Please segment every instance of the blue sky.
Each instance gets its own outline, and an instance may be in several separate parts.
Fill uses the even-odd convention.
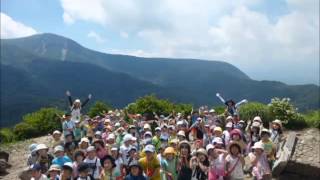
[[[254,79],[261,80],[277,80],[292,84],[312,83],[319,84],[319,0],[232,0],[228,1],[222,0],[138,0],[54,0],[1,0],[1,38],[11,38],[22,37],[38,33],[50,32],[68,37],[91,49],[108,53],[125,54],[148,57],[196,58],[201,59],[226,61],[238,67]]]

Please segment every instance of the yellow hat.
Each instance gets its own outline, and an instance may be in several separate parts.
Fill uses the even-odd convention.
[[[175,156],[176,153],[174,148],[172,147],[167,147],[164,152],[164,155],[170,154],[174,154]]]
[[[214,131],[218,131],[222,132],[222,128],[220,127],[216,127],[215,126]]]

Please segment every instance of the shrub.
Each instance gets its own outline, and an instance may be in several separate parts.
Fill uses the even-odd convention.
[[[158,113],[156,114],[160,115],[162,114],[167,116],[173,112],[180,112],[186,114],[190,114],[192,109],[192,105],[188,104],[174,104],[168,100],[160,99],[158,98],[154,95],[147,95],[149,96],[145,96],[138,99],[133,103],[129,104],[127,107],[127,111],[132,114],[141,113],[139,114],[144,114],[148,119],[153,118],[153,112]]]
[[[0,143],[6,143],[15,141],[15,139],[16,137],[11,128],[4,128],[0,129]]]
[[[309,127],[317,128],[320,129],[320,110],[313,110],[315,111],[311,111],[307,113],[304,115],[303,115]]]
[[[221,106],[216,106],[212,108],[215,110],[216,114],[220,114],[218,115],[223,114],[224,114],[226,109],[226,106],[220,105]]]
[[[111,108],[110,105],[109,105],[105,103],[100,101],[96,101],[94,105],[92,106],[91,107],[88,113],[89,117],[93,118],[94,117],[98,115],[99,115],[104,112],[108,112]]]
[[[251,120],[256,116],[260,116],[263,121],[263,122],[266,126],[271,121],[269,112],[268,107],[267,105],[261,103],[255,102],[249,102],[249,103],[242,105],[239,110],[240,118],[241,119],[247,121],[247,120]]]
[[[55,130],[61,130],[61,123],[58,117],[62,115],[64,113],[55,108],[43,108],[38,111],[32,113],[26,114],[23,118],[22,122],[17,124],[14,128],[13,131],[15,134],[18,140],[45,135]]]

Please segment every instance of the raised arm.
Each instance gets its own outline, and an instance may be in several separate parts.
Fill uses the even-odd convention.
[[[68,90],[67,89],[66,94],[68,97],[69,105],[72,106],[73,104],[73,102],[70,91]]]
[[[237,103],[236,104],[235,106],[236,108],[242,105],[243,104],[247,103],[249,101],[245,99],[243,99],[243,100]]]
[[[224,105],[225,103],[225,101],[223,97],[218,93],[216,93],[216,95],[220,100]]]
[[[89,101],[92,97],[92,96],[93,95],[89,94],[87,99],[81,104],[81,108],[83,108]]]

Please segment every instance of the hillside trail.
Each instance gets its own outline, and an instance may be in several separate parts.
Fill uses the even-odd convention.
[[[39,143],[48,144],[50,137],[48,136],[42,136],[44,137],[33,138],[28,140],[15,143],[7,145],[0,145],[0,150],[4,150],[10,154],[9,161],[9,162],[11,166],[9,169],[7,169],[8,174],[4,175],[0,175],[0,179],[7,180],[14,180],[19,179],[19,174],[24,170],[28,168],[27,165],[27,160],[29,151],[28,149],[30,144],[34,143],[41,144]]]

